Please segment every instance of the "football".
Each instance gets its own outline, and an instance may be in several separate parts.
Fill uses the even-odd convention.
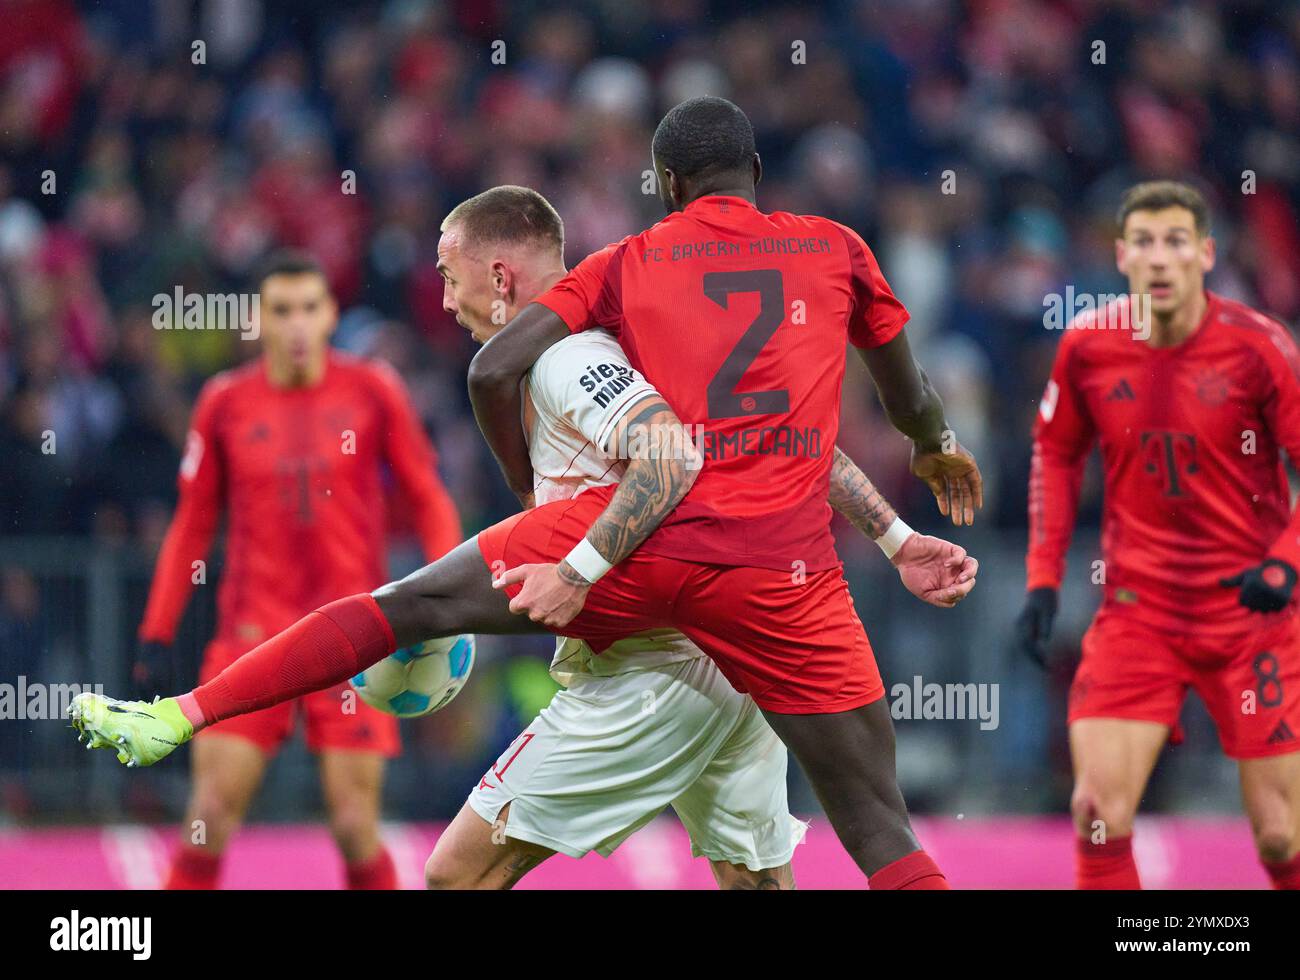
[[[380,711],[403,718],[419,717],[441,709],[455,698],[469,677],[475,659],[475,638],[471,634],[432,640],[402,648],[353,677],[350,682],[362,700]]]

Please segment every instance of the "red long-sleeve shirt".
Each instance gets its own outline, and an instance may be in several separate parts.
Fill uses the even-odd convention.
[[[1181,345],[1155,349],[1133,335],[1126,300],[1076,318],[1062,337],[1035,427],[1029,498],[1028,588],[1059,586],[1075,519],[1083,466],[1094,443],[1100,446],[1104,471],[1102,541],[1104,602],[1167,629],[1238,627],[1248,612],[1237,603],[1237,590],[1220,586],[1219,580],[1274,555],[1300,567],[1300,514],[1292,514],[1280,449],[1300,460],[1300,353],[1285,326],[1243,305],[1208,293],[1208,308],[1197,330]]]
[[[385,463],[413,507],[417,534],[430,561],[462,541],[457,509],[437,476],[435,451],[415,414],[399,377],[387,366],[330,351],[323,378],[311,387],[285,388],[270,384],[262,360],[215,376],[204,387],[196,403],[178,479],[179,503],[159,556],[139,637],[171,643],[191,590],[200,578],[195,562],[205,562],[222,512],[227,514],[226,560],[218,596],[217,638],[248,646],[286,628],[312,608],[349,594],[371,590],[386,581],[386,521],[383,474]]]

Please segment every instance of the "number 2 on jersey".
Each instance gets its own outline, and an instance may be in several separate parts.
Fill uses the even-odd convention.
[[[786,413],[789,409],[789,393],[786,389],[754,392],[739,392],[735,390],[746,371],[775,334],[784,319],[783,281],[779,269],[705,273],[703,280],[703,290],[708,298],[724,309],[728,309],[728,299],[732,293],[758,292],[760,300],[758,315],[746,330],[707,386],[708,411],[710,419]]]

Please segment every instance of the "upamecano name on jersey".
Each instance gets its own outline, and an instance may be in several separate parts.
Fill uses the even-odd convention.
[[[822,442],[820,429],[813,427],[774,426],[766,425],[746,427],[729,433],[706,432],[699,444],[700,452],[708,459],[719,460],[741,456],[780,455],[819,458],[822,454]]]

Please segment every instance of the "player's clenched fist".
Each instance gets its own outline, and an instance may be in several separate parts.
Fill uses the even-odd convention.
[[[913,533],[905,541],[891,559],[907,589],[927,603],[945,608],[953,607],[972,590],[975,584],[978,562],[959,546],[936,537]]]
[[[581,612],[591,585],[565,564],[549,564],[524,564],[508,570],[493,580],[493,588],[500,589],[515,583],[524,583],[521,591],[510,601],[509,608],[512,613],[528,615],[531,620],[551,629],[559,629],[567,625]]]

